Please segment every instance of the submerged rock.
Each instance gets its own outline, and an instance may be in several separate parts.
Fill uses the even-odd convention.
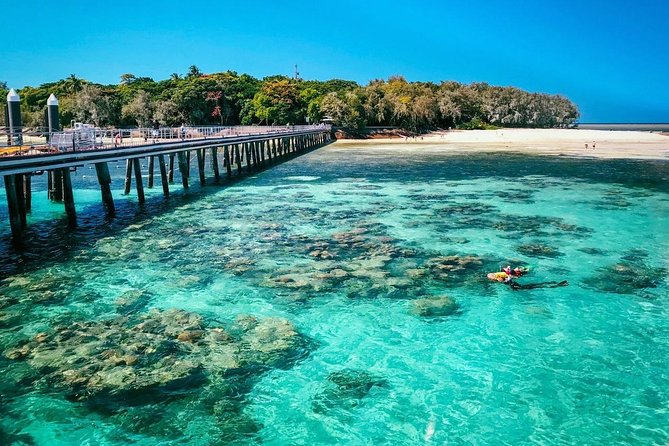
[[[147,290],[135,289],[124,292],[119,296],[115,302],[118,311],[124,313],[133,313],[145,308],[153,297],[153,294]]]
[[[32,436],[28,434],[17,432],[8,432],[3,430],[0,426],[0,444],[8,446],[33,446],[38,444]]]
[[[667,269],[659,267],[651,267],[640,261],[633,263],[624,261],[600,269],[598,274],[583,281],[584,286],[604,292],[622,294],[634,294],[650,288],[656,288],[664,282],[667,274]]]
[[[410,312],[416,316],[427,317],[435,317],[448,316],[454,314],[459,310],[459,306],[455,300],[447,296],[442,296],[438,297],[434,297],[414,300],[410,304]]]
[[[585,248],[580,248],[579,251],[583,252],[583,253],[591,255],[602,256],[607,254],[607,251],[603,250],[599,248],[591,247],[583,247]]]
[[[177,309],[163,311],[154,309],[138,318],[120,317],[110,320],[72,323],[41,333],[4,352],[3,357],[13,360],[22,360],[41,375],[40,385],[64,389],[73,400],[107,399],[111,397],[128,398],[161,398],[162,394],[201,385],[207,380],[207,373],[223,373],[244,366],[249,368],[250,375],[261,373],[270,366],[286,364],[305,351],[303,339],[291,323],[284,319],[272,318],[257,320],[251,316],[239,318],[229,332],[222,327],[206,328],[202,316]]]
[[[555,258],[563,255],[559,250],[553,247],[546,245],[538,243],[534,243],[532,244],[527,244],[521,245],[516,248],[519,253],[532,257],[536,257]]]
[[[0,311],[0,328],[10,327],[20,322],[21,318],[21,314],[17,312],[11,311]]]
[[[432,277],[439,280],[448,282],[454,285],[463,284],[471,279],[478,280],[481,273],[481,269],[484,263],[481,257],[474,255],[450,255],[431,258],[426,262],[426,266],[430,271]]]
[[[312,406],[314,412],[321,413],[327,412],[335,408],[350,409],[357,407],[373,388],[384,388],[388,386],[387,380],[363,370],[353,369],[345,369],[340,371],[332,373],[327,377],[328,383],[325,389],[315,395]]]

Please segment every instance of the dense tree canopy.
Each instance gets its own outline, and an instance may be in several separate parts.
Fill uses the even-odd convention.
[[[118,85],[99,85],[72,75],[64,79],[34,87],[20,89],[24,125],[35,128],[43,125],[47,97],[53,92],[60,100],[61,122],[67,125],[73,120],[93,123],[99,126],[147,126],[156,121],[163,125],[229,125],[248,124],[279,125],[318,122],[325,118],[342,127],[361,129],[367,126],[395,126],[413,130],[425,130],[439,127],[484,128],[488,126],[521,127],[559,127],[571,125],[579,116],[577,106],[563,96],[528,92],[512,87],[499,87],[481,83],[463,84],[451,81],[438,83],[410,82],[398,76],[385,80],[374,80],[364,87],[350,81],[336,79],[327,81],[297,80],[283,76],[271,76],[261,80],[231,71],[204,75],[197,66],[190,66],[187,75],[172,74],[169,79],[159,81],[129,73],[121,75]],[[0,89],[6,96],[7,86],[0,81]]]

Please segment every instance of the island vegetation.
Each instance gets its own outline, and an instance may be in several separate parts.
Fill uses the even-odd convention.
[[[174,74],[168,79],[158,81],[123,73],[118,84],[102,85],[71,75],[64,79],[35,87],[27,86],[18,90],[22,100],[22,116],[25,127],[36,128],[43,126],[47,98],[53,92],[60,101],[61,122],[66,124],[75,121],[93,123],[99,126],[149,126],[156,122],[165,126],[174,126],[186,123],[193,125],[276,125],[315,123],[325,120],[341,127],[353,130],[362,130],[369,126],[391,126],[414,131],[424,131],[436,128],[470,128],[511,127],[551,128],[571,126],[580,115],[577,106],[565,96],[529,92],[513,87],[492,86],[486,83],[465,84],[447,80],[438,84],[430,82],[410,82],[398,75],[385,80],[373,80],[364,87],[353,81],[335,79],[326,81],[295,79],[280,75],[260,79],[230,71],[205,75],[195,65],[184,75]],[[0,89],[7,93],[7,85],[0,82]]]

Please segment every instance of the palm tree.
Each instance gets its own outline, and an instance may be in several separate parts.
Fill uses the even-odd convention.
[[[77,78],[75,74],[71,74],[64,80],[64,84],[65,90],[69,93],[75,93],[81,90],[83,83],[82,79]]]

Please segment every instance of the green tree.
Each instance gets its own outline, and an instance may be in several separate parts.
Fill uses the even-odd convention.
[[[124,118],[128,118],[135,122],[139,127],[149,127],[153,119],[154,111],[154,107],[153,102],[147,92],[139,90],[133,100],[122,107],[122,114]]]
[[[187,80],[189,78],[197,78],[202,76],[203,74],[199,68],[195,65],[191,65],[186,76]]]
[[[328,116],[333,119],[334,123],[339,126],[346,128],[360,130],[365,127],[365,121],[364,109],[360,97],[361,92],[358,89],[353,91],[347,91],[340,93],[330,93],[325,96],[321,103],[321,109],[324,115]]]
[[[273,125],[294,124],[303,120],[303,116],[301,113],[299,91],[295,82],[285,78],[278,78],[265,82],[262,86],[259,92],[255,94],[251,104],[251,108],[255,117],[262,123]]]
[[[99,86],[86,84],[75,96],[74,113],[75,119],[84,123],[91,122],[98,126],[109,125],[119,122],[121,116],[119,103],[116,101],[111,92],[106,92]]]

